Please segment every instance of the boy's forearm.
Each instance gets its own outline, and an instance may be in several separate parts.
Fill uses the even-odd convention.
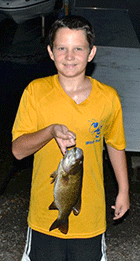
[[[127,165],[125,151],[123,150],[117,150],[108,145],[107,146],[110,160],[113,167],[114,171],[118,184],[118,189],[119,189],[115,204],[115,205],[112,206],[112,209],[114,209],[114,218],[112,219],[116,220],[123,217],[130,207],[129,192],[129,186],[127,169]]]
[[[33,154],[39,150],[54,138],[56,141],[63,155],[64,154],[65,154],[67,147],[75,146],[76,135],[71,131],[64,125],[54,124],[51,125],[43,129],[33,133],[25,134],[19,137],[13,141],[12,146],[12,152],[15,157],[19,160],[24,158],[32,154]]]
[[[15,157],[19,160],[24,158],[32,154],[33,154],[40,149],[50,141],[53,137],[52,131],[53,127],[53,125],[51,125],[49,126],[36,132],[28,134],[25,134],[19,137],[12,142],[12,152]]]
[[[107,145],[107,148],[110,160],[115,173],[116,179],[118,183],[119,192],[127,192],[127,194],[129,190],[128,173],[127,168],[127,164],[125,150],[117,150],[109,145]]]

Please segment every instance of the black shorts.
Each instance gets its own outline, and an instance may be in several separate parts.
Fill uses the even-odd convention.
[[[40,233],[29,228],[28,229],[27,236],[27,240],[24,253],[21,261],[106,261],[106,250],[104,234],[92,238],[82,239],[64,239],[58,238]]]

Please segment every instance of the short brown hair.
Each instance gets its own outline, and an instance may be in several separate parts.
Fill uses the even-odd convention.
[[[53,49],[53,45],[55,38],[57,30],[61,28],[66,28],[80,30],[84,30],[86,34],[87,40],[87,42],[88,40],[90,51],[95,43],[95,34],[93,26],[89,23],[90,22],[83,17],[79,16],[75,16],[71,15],[73,16],[67,16],[59,20],[57,20],[53,23],[49,32],[48,38],[49,42],[49,44],[52,51]]]

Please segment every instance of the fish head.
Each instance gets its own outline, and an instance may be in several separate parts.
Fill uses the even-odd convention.
[[[74,147],[74,148],[67,150],[67,151],[62,160],[62,165],[65,172],[71,174],[75,174],[74,168],[75,169],[77,169],[75,168],[81,165],[82,167],[83,163],[83,153],[82,149],[78,148],[79,147]]]

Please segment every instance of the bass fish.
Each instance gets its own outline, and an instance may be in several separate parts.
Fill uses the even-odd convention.
[[[82,189],[83,169],[83,153],[82,149],[75,147],[66,151],[66,153],[60,162],[57,169],[54,173],[52,173],[50,177],[52,178],[52,184],[54,181],[54,191],[53,189],[54,200],[50,206],[49,205],[49,210],[53,210],[57,209],[59,212],[58,218],[54,221],[49,230],[51,231],[52,230],[58,228],[62,233],[67,234],[69,227],[69,223],[68,219],[71,212],[73,209],[73,213],[76,217],[80,212],[81,208],[81,193]]]

